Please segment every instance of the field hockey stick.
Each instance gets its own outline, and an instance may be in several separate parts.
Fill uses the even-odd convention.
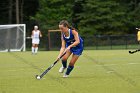
[[[136,49],[138,50],[130,51],[128,52],[131,54],[132,54],[140,51],[140,49]]]
[[[53,64],[49,67],[40,75],[36,75],[36,79],[40,80],[46,73],[50,71],[53,66],[54,68],[54,66],[66,53],[65,51]]]
[[[32,39],[32,37],[26,37],[26,39]]]

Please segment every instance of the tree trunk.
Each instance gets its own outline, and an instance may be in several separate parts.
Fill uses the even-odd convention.
[[[13,5],[13,0],[10,0],[9,3],[9,21],[8,19],[9,22],[7,23],[11,24],[12,22],[12,17]]]
[[[23,10],[24,0],[21,0],[21,9],[20,13],[21,17],[20,23],[23,23]]]
[[[16,0],[16,23],[19,24],[19,0]]]

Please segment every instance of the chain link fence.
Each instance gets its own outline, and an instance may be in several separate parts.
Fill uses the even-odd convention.
[[[138,48],[138,44],[136,35],[93,35],[95,36],[91,35],[87,37],[83,37],[84,41],[84,45],[85,49],[94,49],[98,50],[99,49],[133,49]]]
[[[104,50],[117,49],[137,49],[139,46],[137,40],[137,36],[135,35],[89,35],[87,36],[80,36],[83,38],[84,42],[84,49],[89,50],[101,50],[106,49]],[[60,32],[56,32],[58,33],[51,33],[50,40],[49,42],[48,37],[42,37],[40,41],[41,41],[39,46],[39,50],[59,50],[61,46],[61,39]],[[26,45],[28,50],[32,49],[31,48],[31,40],[26,40]]]

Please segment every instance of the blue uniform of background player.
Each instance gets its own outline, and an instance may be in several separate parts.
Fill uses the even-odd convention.
[[[66,68],[68,69],[66,71],[63,77],[68,77],[68,76],[73,69],[74,67],[74,65],[77,60],[82,53],[83,51],[83,41],[81,37],[80,37],[78,33],[75,29],[71,29],[67,21],[66,20],[62,20],[59,24],[59,27],[61,31],[61,39],[62,43],[59,55],[58,54],[58,58],[62,55],[65,50],[66,52],[66,53],[62,58],[62,66],[59,70],[60,73],[63,73]],[[67,60],[72,53],[72,57],[68,66],[67,68],[67,61]]]

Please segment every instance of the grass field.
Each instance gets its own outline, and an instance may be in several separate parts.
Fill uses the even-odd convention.
[[[128,50],[86,50],[76,63],[75,68],[71,74],[70,77],[66,78],[62,78],[63,74],[58,73],[58,70],[61,65],[60,62],[53,67],[50,71],[50,72],[45,75],[42,80],[36,80],[35,77],[36,74],[40,74],[42,72],[53,63],[57,56],[59,52],[57,51],[42,51],[40,52],[36,55],[31,55],[31,52],[17,52],[5,53],[1,52],[0,55],[0,93],[140,93],[140,52],[138,52],[134,54],[128,54]]]

